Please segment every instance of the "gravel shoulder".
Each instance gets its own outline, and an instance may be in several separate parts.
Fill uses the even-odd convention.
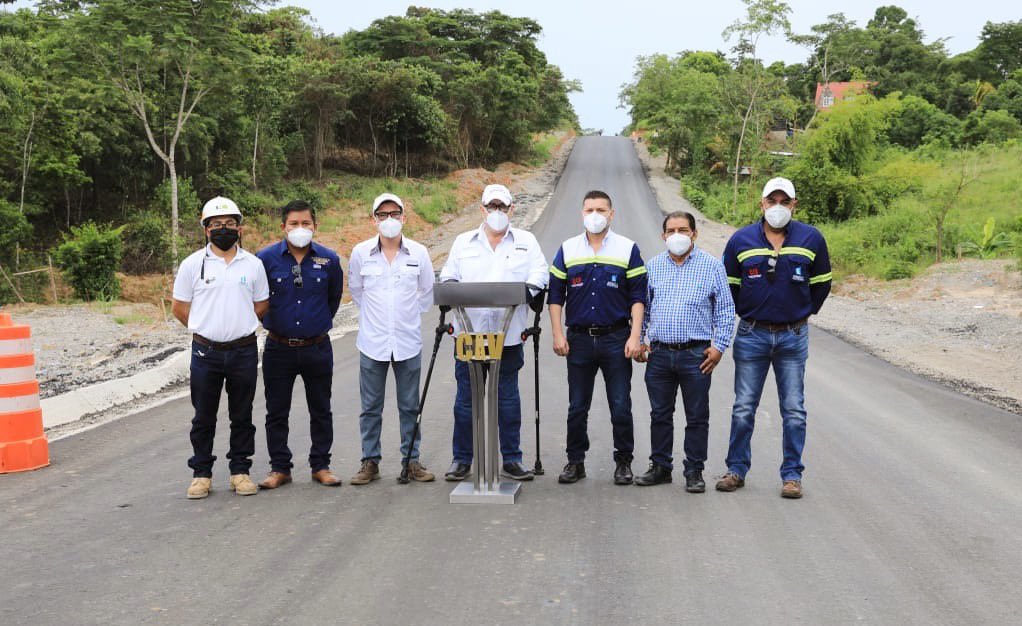
[[[190,335],[171,315],[169,301],[162,306],[140,303],[84,303],[54,306],[26,304],[4,307],[17,324],[31,325],[41,398],[48,398],[101,382],[123,378],[154,367],[188,348]],[[516,226],[527,227],[538,218],[550,197],[574,143],[574,136],[568,136],[553,152],[551,159],[539,168],[528,168],[507,164],[493,171],[473,170],[465,172],[460,184],[468,190],[462,197],[477,198],[484,184],[499,183],[508,185],[515,195],[517,207],[513,221]],[[474,201],[445,216],[439,225],[428,230],[420,229],[416,235],[430,250],[435,266],[439,269],[455,236],[480,224],[478,202]],[[333,336],[339,336],[357,327],[357,309],[348,301],[341,306],[334,320]],[[169,380],[163,392],[170,392],[183,385],[179,380]]]
[[[1022,273],[1013,270],[1013,262],[1002,260],[969,260],[938,263],[913,279],[882,281],[855,276],[837,282],[820,313],[812,318],[812,324],[884,360],[1003,409],[1022,414],[1022,340]],[[679,180],[664,174],[664,158],[651,156],[643,143],[634,144],[663,211],[688,210],[697,216],[699,233],[698,245],[719,256],[734,227],[710,221],[681,196]]]

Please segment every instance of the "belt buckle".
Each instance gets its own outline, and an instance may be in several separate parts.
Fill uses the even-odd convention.
[[[287,338],[287,345],[290,347],[300,347],[304,341],[302,339],[294,338]]]
[[[587,329],[587,334],[592,337],[597,337],[602,336],[598,333],[603,329],[599,329],[592,327],[591,327]]]

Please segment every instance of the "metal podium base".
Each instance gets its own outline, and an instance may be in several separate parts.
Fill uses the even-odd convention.
[[[497,489],[487,490],[484,486],[481,490],[475,491],[473,482],[462,482],[450,493],[449,500],[451,504],[465,503],[470,504],[514,504],[521,487],[520,483],[512,481],[497,482]]]

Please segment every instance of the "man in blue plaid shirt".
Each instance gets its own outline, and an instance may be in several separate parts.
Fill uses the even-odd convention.
[[[651,408],[651,464],[647,473],[635,479],[635,484],[645,486],[671,482],[674,421],[677,391],[680,386],[686,416],[684,473],[688,493],[701,493],[706,490],[702,473],[707,456],[711,374],[730,344],[735,322],[735,308],[722,261],[694,246],[698,235],[693,214],[679,211],[666,216],[661,230],[667,250],[647,261],[647,304],[642,334],[645,339],[639,361],[647,361],[645,380]]]

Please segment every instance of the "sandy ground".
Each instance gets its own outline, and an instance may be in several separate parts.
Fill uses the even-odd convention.
[[[1014,270],[1014,262],[1002,260],[962,260],[935,265],[913,279],[886,281],[855,277],[835,283],[831,295],[811,323],[887,361],[1002,408],[1022,415],[1022,294],[1022,273]],[[636,146],[662,210],[689,210],[698,216],[698,245],[719,256],[734,228],[707,220],[679,195],[679,182],[663,173],[664,158],[651,157],[640,142]]]
[[[78,304],[54,306],[28,304],[7,306],[3,309],[12,315],[15,324],[31,325],[41,397],[46,398],[88,385],[131,375],[160,363],[175,353],[187,349],[190,334],[171,316],[169,300],[162,305],[124,302]],[[554,151],[552,159],[542,167],[531,168],[507,163],[491,171],[482,169],[464,170],[453,174],[461,187],[458,197],[462,209],[446,215],[436,228],[413,215],[415,238],[428,245],[438,271],[454,238],[460,233],[478,226],[481,221],[478,198],[484,185],[492,183],[507,184],[515,195],[516,208],[512,223],[525,228],[537,219],[552,193],[574,141],[574,136],[567,136]],[[335,246],[345,259],[353,243],[372,235],[368,218],[364,223],[346,227],[346,232],[324,233],[322,238]],[[355,328],[357,310],[348,301],[339,310],[334,321],[335,330],[342,332]],[[158,281],[148,280],[145,285],[131,285],[130,289],[151,291],[145,299],[158,301],[161,289]],[[165,297],[169,289],[166,284],[161,286]]]

